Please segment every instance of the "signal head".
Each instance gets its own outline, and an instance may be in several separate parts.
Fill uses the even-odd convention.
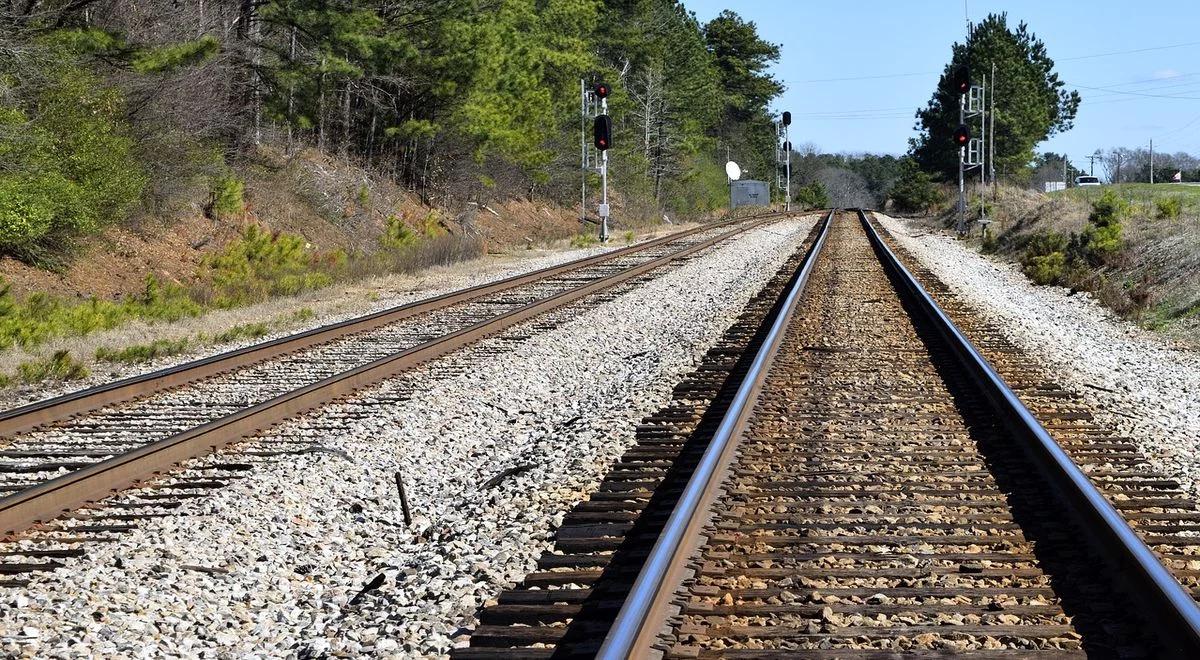
[[[785,126],[790,126],[791,122],[791,113],[788,111],[784,111],[782,114],[782,124]]]
[[[953,134],[954,145],[961,147],[966,146],[970,141],[971,137],[969,128],[964,124],[960,124]]]
[[[606,83],[600,82],[594,86],[594,92],[597,97],[601,99],[606,99],[610,95],[611,89]]]
[[[968,94],[971,86],[969,68],[965,65],[961,65],[955,69],[953,74],[952,85],[955,92],[960,95]]]

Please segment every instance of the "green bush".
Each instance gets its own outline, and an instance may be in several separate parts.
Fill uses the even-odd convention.
[[[227,218],[242,214],[245,208],[244,195],[244,182],[232,176],[224,176],[214,180],[211,191],[211,209],[213,217],[222,218]]]
[[[900,177],[896,181],[889,192],[888,196],[892,201],[895,209],[904,213],[927,213],[945,202],[945,197],[942,191],[934,181],[931,175],[919,169],[913,161],[907,160],[902,166]]]
[[[1155,201],[1158,217],[1162,219],[1175,220],[1181,218],[1183,207],[1183,201],[1182,197],[1172,197],[1168,198],[1162,198]]]
[[[244,230],[242,236],[219,253],[206,259],[202,267],[203,277],[211,290],[211,305],[220,308],[228,308],[260,301],[279,295],[290,295],[327,286],[344,270],[347,258],[344,252],[320,253],[310,249],[302,237],[284,233],[272,234],[252,224]]]
[[[1054,252],[1044,255],[1027,256],[1022,263],[1023,271],[1031,280],[1040,285],[1048,285],[1061,283],[1066,271],[1066,256],[1061,252]]]
[[[570,242],[570,246],[573,248],[579,249],[592,247],[599,244],[599,240],[594,234],[585,234],[581,233],[573,237]]]
[[[1056,232],[1043,231],[1031,236],[1024,247],[1021,263],[1023,272],[1037,284],[1046,285],[1062,283],[1067,271],[1068,260],[1067,253],[1070,243],[1067,237]]]
[[[148,179],[133,155],[133,147],[124,118],[124,101],[120,94],[80,68],[52,63],[43,64],[45,79],[35,91],[19,86],[0,100],[0,222],[0,251],[34,262],[39,253],[50,248],[61,250],[61,242],[74,236],[95,232],[106,224],[127,215],[141,195]],[[0,64],[0,78],[4,75],[4,66]]]
[[[794,196],[797,203],[803,209],[819,209],[829,207],[830,202],[826,191],[823,185],[818,181],[814,181],[799,188]]]
[[[1102,263],[1121,249],[1122,220],[1130,216],[1131,210],[1129,202],[1111,190],[1106,190],[1092,205],[1093,209],[1089,217],[1089,224],[1081,235],[1078,243],[1082,258],[1096,265]]]
[[[393,215],[388,218],[384,233],[380,236],[380,245],[385,249],[398,250],[408,248],[416,245],[419,241],[418,235],[406,225],[402,217]]]

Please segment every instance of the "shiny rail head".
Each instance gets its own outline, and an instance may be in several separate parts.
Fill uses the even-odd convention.
[[[903,289],[947,341],[972,378],[1018,436],[1029,439],[1029,453],[1052,484],[1076,510],[1076,515],[1088,523],[1085,529],[1099,541],[1109,561],[1122,569],[1121,580],[1130,587],[1131,595],[1152,612],[1144,618],[1156,628],[1173,657],[1200,658],[1200,607],[1120,514],[1052,437],[973,344],[959,329],[880,236],[864,210],[858,210],[859,220],[885,266],[893,272]]]
[[[721,462],[729,447],[743,431],[743,425],[753,405],[756,393],[781,342],[829,231],[836,210],[830,210],[822,222],[818,236],[804,258],[795,281],[786,293],[785,300],[779,311],[770,322],[770,328],[724,416],[661,533],[603,642],[597,656],[606,660],[616,660],[638,656],[647,636],[655,634],[649,627],[657,624],[663,617],[656,610],[662,607],[667,590],[673,590],[674,584],[668,582],[668,575],[685,559],[684,552],[690,528],[696,523],[705,495],[716,485],[715,478],[719,473]]]

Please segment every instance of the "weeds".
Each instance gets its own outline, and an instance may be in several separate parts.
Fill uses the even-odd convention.
[[[598,244],[599,240],[594,236],[590,234],[583,234],[581,233],[572,238],[569,245],[573,248],[579,249],[592,247]]]
[[[1177,220],[1181,217],[1183,209],[1183,201],[1182,197],[1171,197],[1156,200],[1155,203],[1157,214],[1160,219]]]
[[[243,339],[256,339],[267,335],[270,331],[269,325],[263,321],[258,323],[253,323],[236,325],[225,331],[213,336],[210,343],[227,343],[237,341]]]
[[[210,208],[213,216],[219,218],[229,218],[240,214],[245,210],[244,195],[244,182],[232,176],[224,176],[215,180],[212,187]]]
[[[78,380],[88,377],[90,373],[86,366],[73,358],[68,350],[58,350],[48,358],[21,363],[18,367],[18,375],[24,383],[34,383],[49,379],[53,379],[65,381]]]
[[[148,344],[131,345],[121,349],[99,348],[95,351],[95,358],[99,361],[128,364],[145,363],[163,357],[172,356],[185,352],[190,346],[189,340],[185,338],[176,340],[163,339],[155,340]]]
[[[218,308],[230,308],[265,300],[273,296],[292,295],[330,285],[346,265],[347,255],[340,251],[322,253],[312,250],[300,236],[283,233],[272,234],[251,224],[243,233],[241,238],[204,262],[204,276],[211,290],[211,305]]]
[[[635,239],[635,234],[632,230],[628,230],[623,233],[623,240],[627,245],[633,243]]]

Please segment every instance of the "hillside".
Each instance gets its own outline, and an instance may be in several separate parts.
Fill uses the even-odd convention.
[[[1057,285],[1088,292],[1119,315],[1192,344],[1200,345],[1200,187],[1165,184],[1122,184],[1109,186],[1077,188],[1046,194],[1005,186],[988,190],[985,199],[989,217],[994,221],[986,238],[976,226],[968,240],[982,250],[1020,263],[1027,276],[1040,284]],[[948,228],[954,224],[953,212],[945,211],[933,220],[938,227]],[[971,197],[972,218],[978,216],[979,198],[977,193]]]

